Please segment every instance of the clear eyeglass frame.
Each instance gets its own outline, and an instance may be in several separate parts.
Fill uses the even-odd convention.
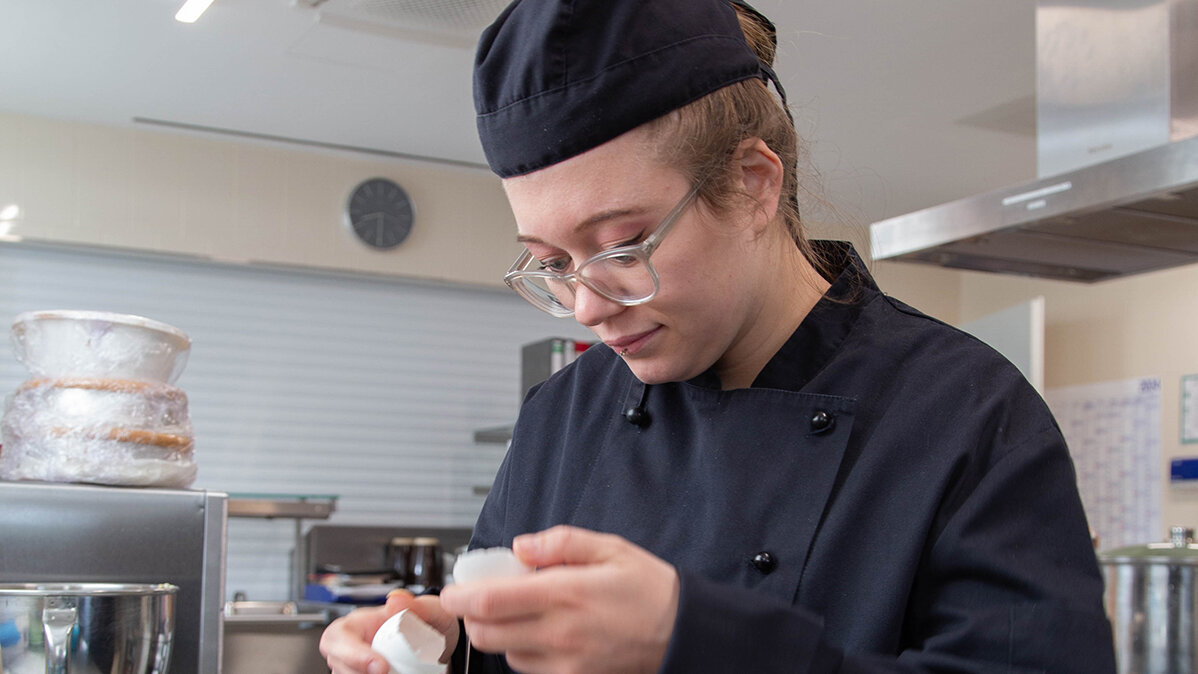
[[[600,252],[581,263],[575,271],[565,274],[539,268],[540,262],[526,248],[504,276],[505,283],[533,306],[555,317],[568,317],[573,315],[573,299],[579,283],[603,297],[624,306],[634,306],[651,301],[660,289],[660,280],[650,258],[682,214],[692,203],[700,191],[703,181],[698,181],[663,219],[650,236],[638,244],[617,247]],[[603,277],[622,277],[632,282],[621,286],[625,292],[603,281]],[[556,285],[569,294],[570,306],[563,302],[551,288]]]

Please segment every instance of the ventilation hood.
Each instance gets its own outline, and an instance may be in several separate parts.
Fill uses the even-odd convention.
[[[1037,146],[1040,178],[1031,183],[1001,189],[875,223],[871,227],[872,258],[918,262],[953,268],[1092,282],[1198,262],[1198,0],[1043,0],[1037,7]]]

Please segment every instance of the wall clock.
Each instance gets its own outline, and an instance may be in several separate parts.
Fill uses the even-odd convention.
[[[399,246],[410,235],[414,221],[414,209],[410,198],[404,189],[394,181],[384,178],[372,178],[362,182],[353,189],[346,204],[346,220],[351,230],[360,241],[375,250],[388,250]]]

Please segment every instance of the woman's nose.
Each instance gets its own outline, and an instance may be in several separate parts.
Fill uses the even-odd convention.
[[[581,324],[588,327],[592,327],[617,314],[626,307],[596,292],[580,282],[576,288],[575,295],[574,317]]]

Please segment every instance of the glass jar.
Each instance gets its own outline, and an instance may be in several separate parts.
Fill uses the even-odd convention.
[[[411,567],[412,581],[409,586],[413,591],[420,592],[432,587],[441,587],[444,582],[443,564],[441,547],[438,539],[430,537],[418,537],[413,540],[412,548]]]
[[[414,545],[414,539],[409,537],[394,537],[388,543],[386,550],[386,563],[392,574],[392,579],[405,587],[412,584],[414,579],[412,571],[412,561]]]

